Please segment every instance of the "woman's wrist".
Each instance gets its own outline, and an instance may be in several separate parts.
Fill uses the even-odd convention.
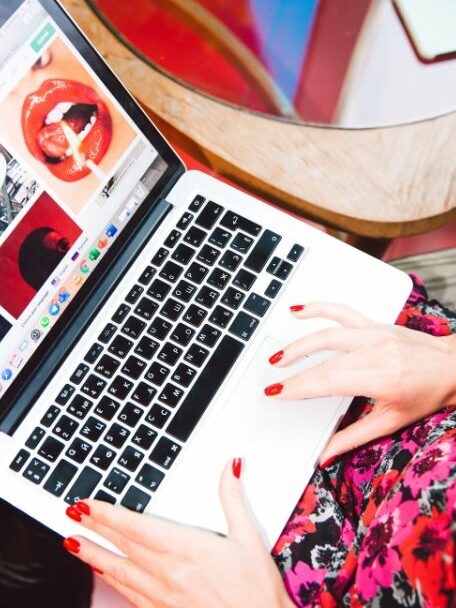
[[[448,358],[448,381],[449,385],[448,396],[446,400],[446,405],[456,405],[456,334],[451,334],[453,335],[447,337],[447,342],[449,347]]]

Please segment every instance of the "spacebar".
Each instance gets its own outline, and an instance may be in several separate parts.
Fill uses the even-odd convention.
[[[225,336],[222,340],[210,359],[207,365],[202,371],[197,380],[166,430],[167,433],[182,441],[187,441],[199,421],[244,348],[242,343],[229,336]]]

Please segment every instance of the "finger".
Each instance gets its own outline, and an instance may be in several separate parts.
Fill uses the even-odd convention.
[[[334,321],[345,327],[362,328],[374,325],[376,323],[358,311],[348,306],[336,303],[320,302],[313,302],[304,305],[302,309],[292,312],[297,318],[302,319],[320,317]]]
[[[236,540],[243,540],[247,542],[252,537],[257,538],[258,531],[255,525],[250,511],[245,500],[241,479],[243,463],[242,459],[236,459],[228,462],[224,469],[220,482],[220,499],[228,525],[230,537]]]
[[[158,604],[153,602],[142,595],[135,590],[121,584],[113,578],[108,575],[104,575],[103,579],[106,583],[121,595],[129,602],[131,603],[134,608],[158,608]]]

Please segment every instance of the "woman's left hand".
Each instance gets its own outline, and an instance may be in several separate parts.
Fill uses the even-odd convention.
[[[123,595],[137,608],[264,608],[290,608],[294,606],[287,594],[278,570],[271,557],[258,530],[252,520],[244,499],[241,484],[237,476],[240,472],[241,461],[235,460],[224,469],[220,486],[220,496],[230,531],[226,537],[196,528],[181,525],[97,501],[88,500],[67,509],[67,514],[115,545],[126,557],[118,556],[79,535],[64,542],[66,547],[98,572],[106,582]]]

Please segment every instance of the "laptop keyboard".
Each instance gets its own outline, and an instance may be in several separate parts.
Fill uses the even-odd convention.
[[[285,260],[274,255],[282,236],[198,195],[143,270],[108,323],[104,326],[81,362],[67,380],[40,422],[10,465],[10,469],[69,504],[91,497],[142,512],[150,502],[222,384],[256,330],[304,251],[304,246],[295,243]],[[264,272],[268,277],[268,287],[261,293],[255,292],[255,283]]]

